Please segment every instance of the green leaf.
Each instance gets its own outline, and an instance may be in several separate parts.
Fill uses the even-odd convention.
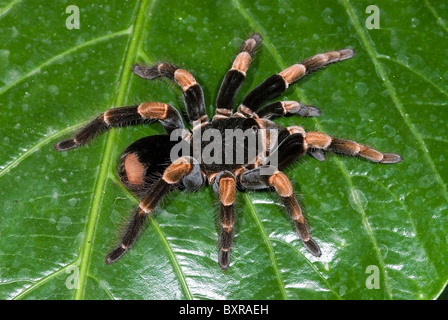
[[[366,28],[368,1],[317,1],[269,0],[197,1],[76,1],[80,11],[80,29],[66,28],[68,1],[0,1],[0,138],[3,146],[0,156],[0,299],[437,299],[448,281],[448,203],[446,151],[448,147],[448,69],[447,50],[448,24],[445,5],[438,1],[376,1],[379,12],[379,29]],[[276,194],[268,192],[248,192],[238,194],[235,247],[232,252],[232,264],[225,273],[217,265],[217,199],[210,187],[196,193],[174,192],[165,199],[134,248],[116,264],[105,266],[104,257],[116,242],[119,230],[139,202],[118,181],[116,169],[121,152],[137,138],[164,132],[159,125],[118,129],[102,135],[85,147],[61,153],[53,151],[53,143],[70,136],[84,124],[108,108],[148,101],[163,101],[184,110],[179,90],[163,81],[146,81],[132,75],[130,68],[136,62],[170,61],[189,69],[203,86],[209,115],[213,115],[215,98],[221,81],[243,39],[253,31],[263,35],[263,46],[250,68],[238,99],[268,76],[315,53],[347,47],[355,49],[356,57],[315,73],[288,90],[281,98],[312,104],[323,110],[320,118],[310,119],[292,117],[275,120],[283,126],[295,125],[364,143],[383,151],[400,153],[405,161],[396,165],[380,165],[354,158],[331,155],[323,163],[306,156],[287,170],[323,257],[315,258],[303,248]]]

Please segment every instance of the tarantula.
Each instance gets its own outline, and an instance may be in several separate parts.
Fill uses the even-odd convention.
[[[73,138],[58,142],[53,148],[58,151],[68,150],[85,144],[101,132],[117,127],[150,123],[159,120],[168,135],[147,136],[133,143],[122,154],[119,166],[119,176],[124,186],[141,198],[139,205],[122,234],[120,243],[105,258],[107,264],[113,263],[123,256],[135,243],[148,216],[153,213],[160,200],[171,190],[184,189],[195,191],[205,184],[212,185],[220,200],[220,235],[218,259],[219,265],[223,270],[229,268],[234,229],[236,190],[272,189],[276,191],[293,222],[301,240],[310,253],[317,257],[321,256],[321,250],[310,234],[309,228],[293,190],[290,179],[281,171],[306,153],[323,162],[327,151],[365,158],[376,163],[397,163],[403,159],[395,153],[383,153],[353,141],[332,137],[322,132],[307,132],[300,126],[281,128],[271,118],[287,115],[298,115],[304,117],[313,117],[322,114],[318,108],[293,101],[282,101],[266,104],[304,76],[329,64],[354,57],[353,49],[345,49],[318,54],[269,77],[245,96],[234,113],[235,98],[244,80],[253,56],[261,41],[261,36],[255,33],[244,42],[222,82],[217,96],[215,116],[210,121],[206,113],[202,88],[188,71],[166,62],[147,67],[137,64],[133,66],[133,72],[143,79],[168,78],[182,88],[187,117],[192,125],[191,130],[186,130],[181,115],[172,105],[159,102],[145,102],[138,105],[113,108],[104,112],[79,131]],[[213,148],[208,157],[200,157],[210,146],[211,136],[214,142],[225,146],[224,151]],[[234,138],[233,134],[237,130],[244,131],[243,140],[228,148]],[[251,137],[261,134],[254,152],[250,152]]]

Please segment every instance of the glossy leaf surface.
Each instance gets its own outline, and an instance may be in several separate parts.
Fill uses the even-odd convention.
[[[175,1],[78,1],[80,29],[67,29],[66,21],[73,12],[65,13],[70,1],[0,1],[0,138],[2,149],[0,156],[0,299],[435,299],[448,281],[448,192],[447,188],[448,86],[448,19],[443,1],[378,1],[379,29],[367,29],[366,20],[376,11],[367,11],[368,1],[244,1]],[[116,242],[118,231],[139,202],[120,185],[116,171],[120,153],[136,138],[164,133],[160,125],[112,130],[83,148],[61,153],[53,151],[53,143],[70,136],[82,125],[110,107],[137,104],[143,101],[163,101],[184,110],[179,89],[162,81],[145,81],[132,75],[130,68],[136,62],[170,61],[190,70],[204,89],[208,114],[212,115],[219,85],[243,39],[253,31],[262,34],[264,41],[237,99],[267,77],[316,53],[347,47],[355,49],[356,57],[317,72],[289,89],[280,99],[296,100],[319,107],[323,114],[314,120],[291,117],[275,120],[284,126],[299,124],[309,131],[316,130],[368,144],[383,151],[400,153],[405,160],[397,165],[379,165],[353,158],[329,155],[324,163],[305,157],[287,170],[315,238],[322,247],[323,257],[315,258],[303,248],[276,194],[267,192],[239,193],[235,245],[230,269],[223,273],[217,265],[217,198],[210,187],[193,194],[174,192],[165,199],[133,250],[114,265],[106,266],[103,257]]]

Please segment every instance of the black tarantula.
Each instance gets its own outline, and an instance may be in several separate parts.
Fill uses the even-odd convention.
[[[206,113],[202,89],[190,73],[169,63],[160,63],[150,67],[134,64],[132,72],[144,79],[169,78],[182,89],[187,116],[192,126],[191,130],[186,129],[179,113],[173,106],[159,102],[147,102],[137,105],[109,109],[85,126],[71,139],[58,142],[54,147],[57,151],[68,150],[85,144],[101,132],[116,127],[150,123],[159,120],[168,135],[147,136],[133,143],[122,154],[119,169],[119,175],[123,185],[141,198],[138,208],[130,220],[122,235],[120,244],[106,256],[106,263],[110,264],[118,260],[133,246],[148,216],[152,214],[160,200],[170,191],[176,189],[198,190],[203,184],[212,185],[220,200],[220,236],[218,262],[223,271],[229,267],[235,217],[234,207],[237,189],[271,189],[276,191],[292,219],[301,240],[310,253],[318,257],[322,254],[319,246],[310,236],[309,228],[294,194],[291,182],[282,170],[306,153],[320,161],[324,160],[327,151],[365,158],[376,163],[397,163],[403,159],[395,153],[383,153],[353,141],[332,137],[322,132],[307,132],[300,126],[281,128],[269,119],[292,114],[307,117],[320,116],[320,109],[293,101],[284,101],[265,104],[285,91],[289,86],[308,74],[329,64],[351,58],[354,54],[352,49],[344,49],[315,55],[276,74],[272,75],[246,95],[234,113],[235,98],[246,76],[253,54],[261,42],[261,36],[255,33],[243,43],[230,69],[224,77],[216,100],[216,113],[210,122]],[[210,153],[212,160],[200,157],[210,147],[211,135],[214,142],[225,146],[224,153],[215,148]],[[264,131],[255,152],[250,152],[250,138]],[[244,132],[243,140],[228,148],[235,137],[234,132],[239,129]]]

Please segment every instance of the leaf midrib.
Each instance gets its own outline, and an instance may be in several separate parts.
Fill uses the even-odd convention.
[[[116,131],[112,130],[107,133],[106,141],[101,156],[101,160],[98,174],[94,189],[93,198],[88,217],[85,236],[82,243],[79,256],[80,266],[78,282],[78,286],[75,291],[74,297],[75,301],[84,298],[88,269],[90,265],[93,243],[94,245],[95,232],[101,207],[102,200],[109,173],[109,170],[113,152],[114,141],[116,136]],[[149,0],[141,0],[137,6],[135,22],[131,27],[130,38],[124,56],[124,61],[119,80],[119,85],[116,97],[113,102],[113,105],[121,105],[125,102],[125,98],[128,91],[130,80],[131,66],[134,62],[143,33],[142,30],[145,24],[145,11],[148,6]]]
[[[12,168],[18,163],[20,163],[23,159],[43,145],[54,137],[59,136],[61,132],[57,132],[59,133],[49,136],[41,141],[35,146],[28,151],[27,151],[19,158],[13,163],[10,164],[6,167],[7,171]],[[105,190],[104,186],[106,182],[107,178],[106,176],[102,184],[99,183],[100,178],[98,175],[95,187],[94,200],[99,194],[99,206],[96,213],[92,212],[93,208],[92,207],[89,213],[89,222],[91,216],[97,216],[101,207],[102,196],[102,192]],[[121,97],[123,101],[127,91],[129,79],[124,76],[123,70],[120,76],[120,80],[124,80],[120,82],[120,89],[115,100],[117,103],[115,104],[122,104],[118,102],[120,95],[120,93],[122,93]],[[103,164],[109,164],[111,159],[110,154],[108,158],[105,153],[107,148],[107,147],[111,145],[111,141],[113,141],[113,137],[115,137],[115,133],[108,135],[108,136],[104,147],[102,156],[103,160],[101,163],[100,170],[101,170]],[[125,34],[130,34],[131,38],[134,33],[135,29],[133,28],[129,28],[129,29],[121,31],[120,33]],[[380,59],[385,58],[373,51],[371,52],[375,55],[371,58],[377,57],[375,58],[377,61],[379,65],[380,63]],[[423,137],[420,136],[421,140],[423,144],[421,145],[423,150],[426,151],[423,153],[427,154],[425,145],[424,145]],[[345,169],[342,164],[339,160],[336,160],[341,167],[341,170],[345,170]],[[445,198],[447,198],[446,186],[444,185],[442,180],[442,184],[445,188]],[[110,173],[110,168],[108,165],[107,169],[103,169]],[[357,202],[358,207],[362,210],[362,207],[359,202]],[[347,174],[347,179],[350,179],[349,180],[354,177],[351,176]],[[395,91],[393,87],[392,86],[388,89],[392,89],[392,92],[395,93]],[[350,4],[346,1],[344,0],[345,4],[350,7]],[[437,173],[435,166],[432,166],[432,169]],[[257,212],[256,212],[254,208],[254,214],[258,216],[255,218],[259,217]],[[27,74],[30,76],[34,74],[34,72],[31,72]],[[54,61],[54,59],[52,59],[49,63],[45,63],[46,66],[48,64]],[[4,171],[0,171],[0,176],[5,173]],[[129,51],[126,52],[126,57],[130,56],[129,55]],[[366,39],[368,45],[370,40],[371,43],[371,39]],[[0,93],[4,92],[3,87],[1,90],[0,88]],[[277,241],[273,239],[272,239],[268,239],[268,241]],[[246,201],[250,201],[249,195],[246,200]],[[430,155],[426,155],[430,158],[428,159],[431,160]],[[282,282],[281,280],[281,276],[279,276],[280,282]],[[94,228],[97,220],[95,218],[95,221]],[[315,123],[319,126],[319,122]],[[97,190],[97,185],[98,187],[98,193],[96,192]],[[87,267],[85,270],[88,270],[88,264]],[[63,269],[57,272],[60,273]],[[39,71],[40,67],[36,69]],[[401,205],[405,205],[404,204],[400,202]],[[89,253],[89,260],[90,258],[90,254],[92,253]],[[353,19],[352,18],[352,23],[354,23]],[[147,3],[149,1],[143,1]],[[299,95],[303,97],[303,94]],[[412,70],[410,70],[414,72],[416,71]],[[397,101],[401,104],[399,100]],[[274,257],[274,262],[275,260],[275,255]],[[277,265],[273,267],[278,267]],[[435,86],[435,84],[431,83],[432,84]],[[62,131],[66,132],[67,130]],[[356,193],[353,194],[356,196]],[[93,236],[94,239],[94,233],[92,236]],[[132,39],[129,40],[132,41]],[[280,58],[279,55],[278,58]],[[126,84],[123,83],[126,82]],[[353,12],[352,13],[354,16]],[[356,25],[355,28],[356,30]],[[108,159],[103,159],[106,158]],[[284,292],[284,287],[283,290]]]

